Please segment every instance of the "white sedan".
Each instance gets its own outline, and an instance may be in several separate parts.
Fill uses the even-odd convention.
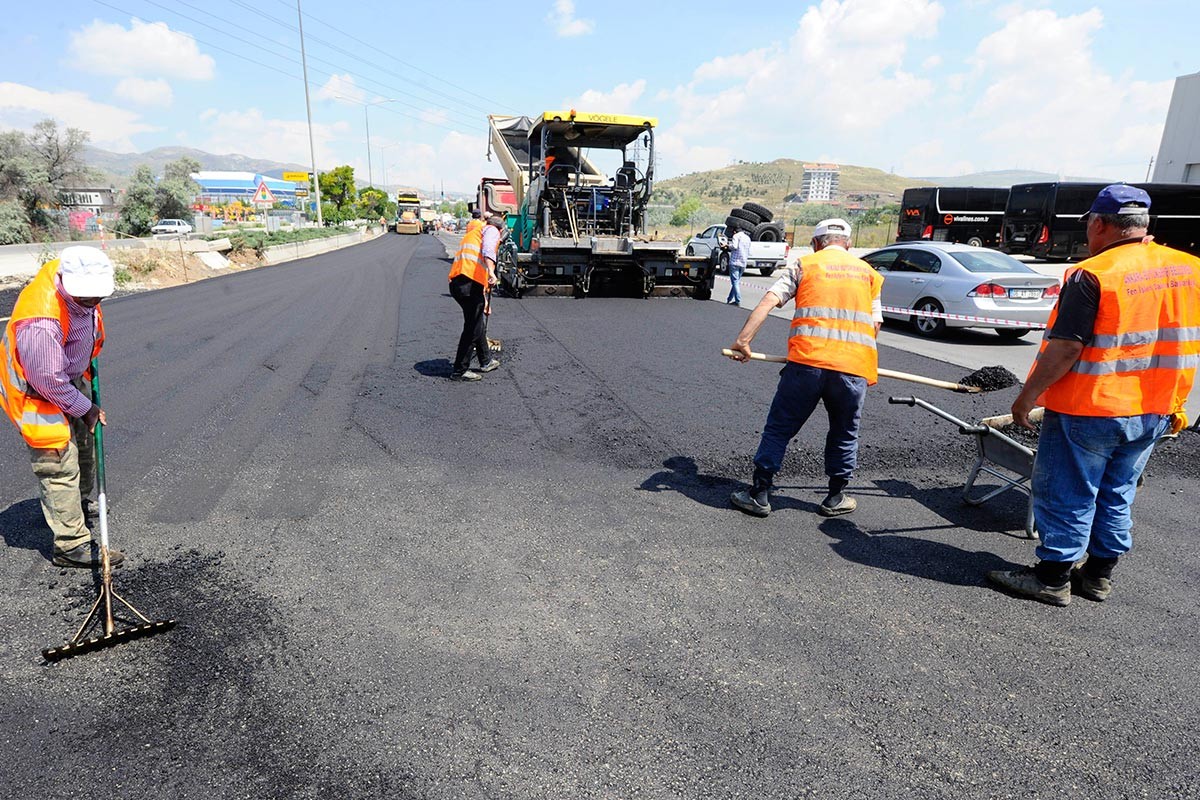
[[[192,232],[193,228],[191,224],[179,219],[161,219],[151,227],[151,233],[156,235],[167,234],[186,235]]]
[[[950,243],[910,243],[895,244],[862,257],[885,277],[882,293],[885,317],[910,321],[918,334],[931,337],[941,335],[947,327],[993,328],[1001,337],[1017,339],[1036,329],[1008,326],[1003,322],[1046,323],[1059,295],[1060,280],[1039,273],[1012,257],[990,249]],[[910,314],[909,310],[937,314],[961,315],[968,320]]]

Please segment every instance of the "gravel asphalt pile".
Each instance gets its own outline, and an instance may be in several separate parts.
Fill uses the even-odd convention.
[[[110,343],[103,354],[113,541],[129,554],[116,588],[150,615],[180,619],[172,632],[47,666],[38,652],[71,634],[91,600],[92,577],[53,568],[26,454],[14,432],[0,441],[11,468],[0,477],[0,671],[0,785],[8,796],[182,798],[788,798],[1194,797],[1199,704],[1194,491],[1198,436],[1188,432],[1156,452],[1136,507],[1136,549],[1120,566],[1112,600],[1057,609],[1008,597],[985,586],[984,570],[1033,561],[1033,545],[1021,535],[1026,498],[1009,492],[976,509],[960,502],[975,440],[921,409],[887,404],[887,396],[917,395],[968,421],[1008,411],[1017,387],[968,396],[885,379],[868,394],[854,515],[827,521],[814,513],[824,491],[821,450],[827,426],[819,410],[789,450],[769,519],[755,520],[728,507],[728,494],[746,481],[779,368],[721,358],[747,313],[694,300],[496,298],[488,335],[503,340],[502,367],[474,385],[447,381],[462,314],[446,293],[447,258],[433,238],[390,236],[333,254],[118,300],[106,310]],[[880,366],[952,381],[962,369],[886,348]],[[755,349],[781,352],[788,323],[768,318]]]

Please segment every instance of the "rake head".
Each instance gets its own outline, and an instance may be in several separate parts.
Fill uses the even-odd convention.
[[[58,647],[43,649],[42,654],[47,661],[57,661],[77,655],[109,647],[169,630],[177,624],[176,619],[154,621],[114,630],[110,633],[85,639],[75,639]]]

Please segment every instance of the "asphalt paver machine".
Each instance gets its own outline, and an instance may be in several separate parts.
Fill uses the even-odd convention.
[[[588,296],[598,284],[616,284],[620,290],[643,296],[668,295],[710,298],[714,268],[708,258],[682,256],[682,242],[647,236],[646,211],[653,185],[655,118],[580,112],[572,111],[546,111],[539,117],[490,115],[490,155],[494,153],[520,201],[511,236],[499,258],[500,285],[515,297],[537,294]],[[620,164],[609,175],[599,168],[597,162]]]

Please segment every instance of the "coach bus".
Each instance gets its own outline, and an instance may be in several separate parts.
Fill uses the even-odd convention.
[[[1009,190],[1005,189],[973,187],[922,187],[906,189],[903,194],[896,241],[922,240],[961,243],[977,246],[994,247],[999,244],[1003,218]]]
[[[1000,250],[1010,254],[1025,254],[1052,261],[1088,258],[1089,254],[1086,236],[1086,223],[1079,221],[1105,183],[1060,182],[1013,185],[1005,213]],[[1150,233],[1161,244],[1200,255],[1200,186],[1174,183],[1139,183],[1134,185],[1145,190],[1151,196]]]

